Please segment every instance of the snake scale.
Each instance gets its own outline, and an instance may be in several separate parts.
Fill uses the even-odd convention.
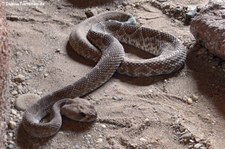
[[[114,73],[118,70],[119,73],[137,77],[167,74],[177,71],[183,66],[186,56],[186,49],[177,38],[169,34],[148,28],[132,25],[135,21],[133,16],[122,12],[105,12],[87,19],[76,26],[74,31],[70,34],[69,42],[75,51],[86,58],[91,59],[97,63],[95,67],[91,69],[91,71],[74,83],[45,96],[41,98],[38,102],[34,104],[25,111],[22,123],[26,131],[31,135],[35,137],[49,137],[55,135],[61,127],[62,121],[60,113],[74,120],[85,122],[93,122],[97,117],[97,113],[91,103],[79,97],[81,97],[96,89],[110,79]],[[125,57],[124,49],[120,42],[129,44],[156,56],[154,58],[142,60],[135,60]],[[43,118],[50,114],[50,118],[48,122],[42,122]]]

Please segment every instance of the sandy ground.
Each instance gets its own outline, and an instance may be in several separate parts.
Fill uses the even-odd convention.
[[[14,103],[16,98],[22,94],[27,93],[35,93],[43,96],[55,90],[59,89],[85,75],[94,65],[94,63],[86,60],[74,52],[68,44],[68,39],[70,32],[74,29],[75,25],[85,19],[85,11],[90,10],[100,12],[111,10],[120,10],[133,14],[137,19],[139,24],[171,33],[176,36],[187,44],[191,44],[194,39],[189,31],[189,26],[184,26],[182,22],[169,18],[160,11],[145,0],[132,0],[125,6],[119,5],[120,2],[103,5],[103,1],[96,3],[86,0],[82,4],[74,0],[47,1],[43,0],[37,1],[45,4],[42,6],[7,6],[7,16],[10,34],[11,64],[10,73],[12,81],[16,75],[21,74],[25,76],[26,80],[20,84],[10,81],[9,88],[8,102],[11,106],[9,120],[17,122],[16,128],[7,128],[5,144],[9,148],[32,148],[61,149],[65,148],[70,149],[108,149],[121,149],[125,148],[130,149],[160,149],[164,148],[176,149],[198,147],[199,144],[208,148],[223,149],[225,145],[224,141],[225,137],[225,122],[224,118],[225,112],[225,101],[223,97],[225,93],[224,76],[223,67],[217,65],[216,61],[207,57],[202,56],[206,50],[195,48],[189,50],[185,67],[179,72],[170,75],[146,78],[133,78],[117,74],[102,87],[85,97],[94,104],[98,113],[98,121],[90,125],[74,122],[64,117],[63,126],[59,133],[52,138],[46,139],[35,139],[26,134],[19,124],[23,112],[15,110]],[[181,5],[194,4],[199,6],[206,4],[206,0],[202,1],[175,0],[171,0],[174,4]],[[131,52],[126,56],[136,57]],[[190,103],[184,102],[188,99]]]

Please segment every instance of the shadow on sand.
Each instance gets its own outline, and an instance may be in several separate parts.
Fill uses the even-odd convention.
[[[218,111],[223,115],[225,115],[225,102],[224,98],[225,94],[225,76],[224,78],[225,73],[221,70],[223,69],[218,68],[212,69],[213,65],[208,62],[206,58],[206,60],[202,60],[196,53],[197,52],[193,51],[189,53],[187,59],[187,66],[190,71],[191,69],[191,74],[196,81],[198,89],[198,90],[202,95],[206,96],[205,100],[210,99],[210,103],[214,104]]]

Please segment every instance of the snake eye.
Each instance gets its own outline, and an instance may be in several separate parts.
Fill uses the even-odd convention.
[[[84,112],[80,112],[80,114],[82,117],[86,117],[86,114]]]

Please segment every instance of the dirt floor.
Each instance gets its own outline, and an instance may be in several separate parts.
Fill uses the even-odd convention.
[[[5,147],[11,149],[15,148],[76,149],[121,149],[125,148],[130,149],[170,149],[193,148],[205,149],[208,148],[223,149],[225,145],[225,118],[225,101],[223,97],[225,94],[225,72],[224,61],[207,53],[205,49],[197,46],[189,49],[186,63],[184,68],[180,71],[174,74],[163,76],[144,78],[133,78],[126,76],[116,74],[102,87],[85,97],[94,104],[98,113],[98,120],[94,123],[89,125],[75,122],[65,118],[63,120],[63,126],[59,133],[52,138],[46,139],[38,139],[32,138],[24,132],[23,128],[19,126],[23,112],[16,109],[14,105],[16,98],[26,93],[33,93],[43,96],[67,85],[85,75],[94,65],[94,63],[83,58],[75,53],[68,44],[68,38],[70,33],[79,22],[86,19],[85,12],[89,10],[99,13],[109,10],[116,10],[128,12],[136,16],[138,23],[144,26],[153,28],[173,34],[183,41],[187,45],[193,45],[194,39],[189,30],[189,26],[185,26],[182,22],[164,15],[162,11],[152,6],[150,2],[146,0],[131,0],[127,3],[122,3],[118,1],[105,4],[103,0],[96,3],[88,0],[82,0],[83,4],[77,0],[62,0],[52,1],[38,0],[33,2],[38,3],[40,6],[28,5],[10,5],[10,2],[16,2],[7,0],[7,17],[10,34],[9,40],[11,52],[10,82],[9,87],[8,101],[10,105],[9,120],[9,127],[5,135]],[[197,1],[179,0],[167,0],[177,6],[195,5],[202,6],[206,4],[206,0]],[[14,77],[20,74],[26,78],[20,83],[15,82]],[[136,57],[131,53],[126,54],[131,57]]]

